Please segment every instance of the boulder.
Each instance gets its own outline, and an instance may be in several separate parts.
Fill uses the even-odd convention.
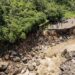
[[[4,72],[7,68],[9,64],[6,62],[0,62],[0,71],[3,71]]]

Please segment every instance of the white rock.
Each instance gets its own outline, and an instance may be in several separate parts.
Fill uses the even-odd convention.
[[[74,63],[75,63],[75,60],[74,59],[70,60]]]
[[[25,74],[22,75],[29,75],[29,70],[28,69],[25,73]]]
[[[36,75],[36,73],[29,73],[29,75]]]
[[[17,74],[20,75],[29,75],[29,70],[26,70],[26,72],[22,74],[23,73]]]
[[[23,68],[21,72],[22,74],[26,72],[27,67]]]

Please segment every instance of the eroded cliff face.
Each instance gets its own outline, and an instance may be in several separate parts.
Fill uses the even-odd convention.
[[[66,38],[67,38],[71,36],[75,36],[75,27],[71,27],[73,28],[65,29],[54,29],[44,30],[43,35],[48,38],[48,37],[52,37],[50,38],[54,40],[61,38],[59,37]]]
[[[72,19],[65,20],[65,22],[60,22],[59,24],[59,22],[55,24],[49,24],[45,29],[43,33],[43,35],[48,36],[56,37],[54,36],[58,37],[63,36],[61,37],[66,37],[71,35],[75,35],[75,19],[74,18]]]

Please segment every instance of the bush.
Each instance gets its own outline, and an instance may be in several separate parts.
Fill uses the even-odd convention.
[[[46,10],[45,11],[46,14],[50,22],[53,22],[60,21],[64,15],[62,14],[64,14],[61,8],[62,7],[60,7],[54,2],[50,2],[52,3],[49,3]]]
[[[68,11],[70,10],[75,11],[75,0],[0,0],[0,40],[4,41],[8,41],[13,43],[14,42],[19,39],[26,39],[27,36],[26,36],[31,30],[32,32],[32,29],[39,26],[39,24],[43,23],[44,21],[49,20],[51,22],[56,22],[61,20],[64,15],[63,10],[68,10]],[[64,6],[66,7],[62,9],[63,6]]]
[[[57,3],[53,0],[34,0],[34,5],[35,3],[36,10],[40,11],[46,14],[48,20],[52,21],[50,22],[54,22],[60,20],[61,20],[64,15],[63,16],[63,12],[60,6],[56,4]]]
[[[13,1],[9,3],[8,0],[4,1],[7,3],[2,3],[0,11],[0,14],[1,14],[0,19],[1,22],[0,21],[0,25],[2,25],[2,27],[0,27],[0,34],[1,32],[0,36],[0,40],[12,42],[12,43],[16,41],[18,39],[26,39],[26,34],[31,31],[33,27],[37,25],[38,27],[38,25],[46,20],[46,17],[44,13],[42,12],[38,12],[37,9],[36,11],[32,2],[28,2],[26,3],[23,1],[16,2],[18,1],[16,0],[14,1],[10,0]],[[5,22],[5,24],[1,23],[3,21]],[[2,12],[3,10],[3,13],[1,13]]]
[[[45,0],[33,0],[34,5],[36,8],[36,10],[41,11],[43,12],[46,8],[47,6],[47,2],[49,1]]]
[[[58,3],[64,5],[66,5],[65,9],[67,6],[67,9],[65,10],[75,11],[75,0],[54,0]]]

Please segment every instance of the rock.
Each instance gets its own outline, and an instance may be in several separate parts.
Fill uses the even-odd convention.
[[[27,58],[25,57],[22,59],[23,63],[27,63]]]
[[[59,75],[75,75],[75,63],[74,63],[71,61],[67,61],[60,66],[61,72],[61,74]]]
[[[6,70],[7,68],[7,64],[6,66],[5,64],[1,66],[0,69],[0,70],[3,69],[1,70]]]
[[[18,74],[19,75],[29,75],[29,70],[27,68],[26,72]]]
[[[44,30],[43,33],[44,36],[48,36],[49,34],[48,35],[49,31],[48,30]]]
[[[15,51],[13,51],[12,50],[11,55],[16,56],[17,54],[17,52]]]
[[[22,74],[26,72],[27,68],[28,67],[24,67],[21,72]]]
[[[63,56],[67,54],[68,52],[66,48],[62,53],[61,55]]]
[[[70,57],[71,57],[71,60],[67,61],[69,60],[67,60],[63,63],[60,65],[61,73],[60,75],[75,75],[75,51],[70,51],[68,52]]]
[[[2,58],[0,58],[0,63],[2,60]]]
[[[8,63],[4,62],[0,62],[0,71],[5,71],[7,68],[8,67]]]
[[[20,70],[15,70],[13,74],[14,75],[16,75],[20,73]]]
[[[40,61],[38,60],[34,61],[36,62],[36,66],[39,66],[40,65]]]
[[[57,43],[52,43],[52,46],[55,46],[56,44]]]
[[[0,72],[0,75],[7,75],[3,72]]]
[[[46,54],[42,53],[40,54],[40,58],[45,59],[45,55]]]
[[[70,38],[71,39],[73,39],[75,37],[71,35]]]
[[[27,70],[24,75],[29,75],[29,70]]]
[[[62,56],[66,58],[67,60],[71,60],[71,56],[69,52],[68,52],[66,48],[62,53]]]
[[[11,60],[12,59],[15,57],[12,55],[9,56]]]
[[[36,73],[34,73],[30,72],[29,75],[36,75]]]
[[[34,51],[33,53],[32,51],[31,56],[34,57],[35,55]]]
[[[13,61],[18,62],[21,60],[20,57],[17,56],[13,58]]]
[[[70,36],[66,37],[69,39],[70,39]]]
[[[8,74],[9,72],[8,68],[7,70],[6,68],[5,73]]]
[[[63,37],[58,38],[61,40],[59,41],[63,41]]]
[[[36,55],[35,58],[36,59],[38,59],[40,57]]]
[[[71,51],[70,53],[69,51],[70,56],[75,58],[75,51]]]
[[[33,71],[35,68],[35,66],[31,64],[29,64],[28,67],[29,71]]]
[[[5,55],[4,59],[5,57],[5,60],[9,60],[9,55]]]
[[[73,33],[75,36],[75,29],[73,29]]]
[[[75,63],[75,60],[74,59],[70,60],[74,63]]]
[[[19,53],[19,55],[22,59],[23,58],[23,54],[21,53]]]

